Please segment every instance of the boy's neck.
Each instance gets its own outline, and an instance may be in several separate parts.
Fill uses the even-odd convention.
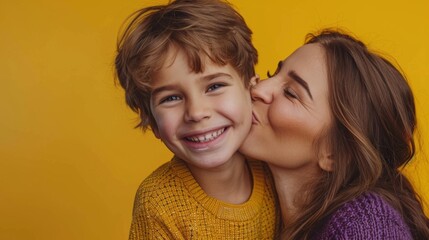
[[[253,188],[252,175],[249,167],[244,157],[240,154],[236,153],[229,161],[221,166],[211,169],[202,169],[188,164],[188,167],[195,179],[206,194],[219,200],[232,204],[240,204],[246,202],[250,197]]]

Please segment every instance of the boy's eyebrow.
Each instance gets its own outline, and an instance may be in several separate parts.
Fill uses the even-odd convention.
[[[159,93],[159,92],[166,91],[174,89],[174,86],[170,85],[165,85],[167,86],[163,86],[156,88],[152,89],[151,94],[151,96],[153,96]]]
[[[305,89],[312,100],[313,100],[313,98],[307,82],[300,77],[294,70],[288,72],[288,76],[298,83],[299,84]]]
[[[209,81],[218,77],[224,76],[231,77],[231,75],[226,73],[220,72],[216,73],[214,73],[209,75],[205,75],[207,76],[202,77],[202,80]]]

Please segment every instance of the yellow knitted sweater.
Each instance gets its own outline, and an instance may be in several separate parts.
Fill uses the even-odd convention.
[[[280,224],[280,215],[277,209],[278,204],[270,172],[264,163],[257,161],[248,161],[253,177],[253,188],[252,193],[248,201],[239,205],[225,203],[207,195],[195,180],[184,162],[174,157],[171,161],[161,166],[143,181],[138,190],[136,195],[129,239],[247,239],[274,239]]]

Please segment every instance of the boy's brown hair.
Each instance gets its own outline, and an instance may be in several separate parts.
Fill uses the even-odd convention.
[[[140,116],[140,123],[135,127],[141,127],[144,131],[151,126],[155,127],[156,123],[150,109],[151,87],[152,76],[163,67],[168,52],[172,47],[182,49],[187,56],[191,70],[198,73],[204,71],[204,58],[208,57],[214,64],[222,65],[230,64],[236,70],[247,87],[250,80],[255,74],[254,68],[258,58],[257,51],[254,47],[251,40],[251,31],[240,14],[227,2],[219,0],[176,0],[164,5],[153,6],[141,9],[130,16],[131,20],[118,41],[117,52],[115,63],[117,78],[120,84],[124,88],[127,105]]]

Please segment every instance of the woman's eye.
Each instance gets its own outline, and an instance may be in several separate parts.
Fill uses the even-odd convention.
[[[177,101],[181,99],[179,96],[173,95],[172,96],[168,96],[162,99],[161,98],[160,104],[168,102]]]
[[[208,89],[207,88],[207,92],[210,92],[222,87],[226,85],[217,83],[215,84],[210,85]]]
[[[284,89],[284,94],[286,97],[290,97],[296,99],[298,99],[299,98],[295,91],[292,89],[288,87]]]

